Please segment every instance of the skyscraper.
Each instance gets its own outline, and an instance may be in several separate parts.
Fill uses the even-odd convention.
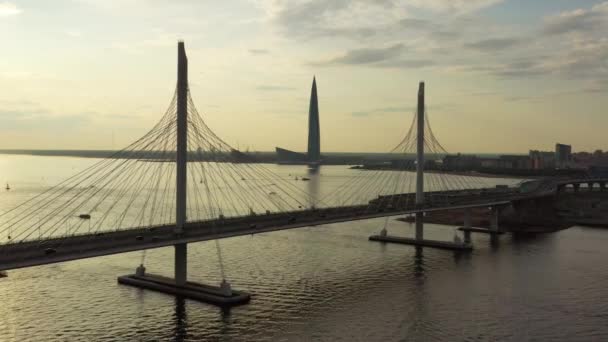
[[[556,166],[559,168],[567,168],[570,164],[570,163],[572,157],[571,153],[572,149],[571,145],[568,145],[557,143],[555,148],[555,152]]]
[[[308,144],[308,149],[307,154],[309,162],[316,162],[320,161],[320,139],[319,116],[318,100],[317,95],[316,79],[314,76],[312,85],[310,101],[309,112],[309,121]]]
[[[292,151],[278,147],[276,146],[277,162],[283,164],[317,164],[321,161],[320,146],[320,132],[319,113],[317,91],[316,82],[316,78],[313,77],[309,109],[308,143],[308,148],[306,153],[301,153]]]

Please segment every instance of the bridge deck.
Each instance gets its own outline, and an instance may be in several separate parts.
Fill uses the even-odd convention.
[[[422,208],[401,208],[397,209],[387,208],[371,210],[369,206],[356,206],[305,210],[278,214],[260,215],[217,220],[187,223],[184,232],[178,235],[174,233],[175,225],[167,225],[81,235],[38,241],[29,241],[4,245],[0,246],[0,270],[7,270],[100,256],[169,246],[180,243],[188,243],[304,227],[398,215],[479,207],[506,205],[512,200],[521,196],[512,194],[499,199],[494,198],[490,200]]]

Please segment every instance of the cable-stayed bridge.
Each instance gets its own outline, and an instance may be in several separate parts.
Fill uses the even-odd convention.
[[[262,164],[248,163],[246,156],[231,147],[208,127],[194,105],[188,86],[188,65],[184,45],[180,42],[178,46],[178,80],[175,94],[167,110],[160,120],[148,133],[125,148],[7,211],[0,213],[0,270],[5,270],[174,245],[175,249],[175,277],[171,279],[146,274],[142,264],[136,274],[120,280],[129,284],[221,303],[235,303],[248,300],[248,296],[233,290],[225,280],[219,288],[193,284],[187,281],[187,244],[196,241],[215,240],[221,261],[220,238],[317,225],[407,214],[416,215],[416,237],[405,242],[426,246],[471,249],[469,241],[460,243],[428,241],[423,238],[424,212],[481,207],[497,208],[518,200],[553,195],[567,184],[598,183],[603,190],[607,180],[593,179],[537,182],[535,189],[524,192],[514,186],[515,182],[506,180],[508,187],[491,187],[485,178],[424,172],[425,156],[447,154],[433,134],[425,108],[424,84],[420,84],[417,112],[405,137],[392,151],[398,156],[416,153],[416,160],[403,159],[397,171],[363,171],[325,194],[309,193],[294,183],[293,179],[277,175]],[[384,228],[378,239],[391,242]]]

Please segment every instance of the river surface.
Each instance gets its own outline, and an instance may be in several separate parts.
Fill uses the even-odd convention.
[[[142,258],[142,251],[11,271],[0,282],[0,341],[549,341],[608,341],[608,230],[574,227],[557,233],[531,236],[503,236],[494,244],[484,235],[473,235],[474,252],[464,255],[446,251],[368,242],[368,236],[377,232],[386,224],[391,235],[413,236],[413,225],[393,220],[376,219],[356,222],[327,225],[224,239],[220,243],[225,274],[235,288],[252,292],[251,303],[227,311],[205,304],[117,284],[116,276],[132,273]],[[91,158],[76,158],[0,155],[0,182],[8,182],[12,190],[0,192],[0,213],[94,162]],[[222,279],[215,242],[192,243],[189,247],[189,278],[195,281],[217,283]],[[358,172],[342,166],[322,167],[311,183],[298,182],[305,190],[322,192]],[[149,272],[172,275],[173,248],[148,250],[144,261]],[[427,238],[451,240],[455,234],[454,227],[426,224],[425,234]],[[279,175],[307,175],[306,167],[266,165]],[[505,180],[491,180],[499,184]]]

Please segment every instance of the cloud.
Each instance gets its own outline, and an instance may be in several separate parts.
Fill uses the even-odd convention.
[[[436,65],[435,61],[428,59],[413,59],[409,60],[401,59],[399,60],[393,60],[381,62],[375,65],[379,67],[396,68],[408,69],[411,68],[419,68],[430,67]]]
[[[263,1],[259,2],[270,15],[270,21],[277,26],[282,34],[290,38],[301,39],[342,37],[353,38],[370,37],[376,34],[382,27],[399,20],[406,11],[401,5],[402,1],[382,0],[373,1],[361,0],[310,0],[306,1],[296,0],[280,1]]]
[[[607,78],[593,80],[583,87],[582,91],[586,93],[592,93],[590,94],[601,93],[608,93],[608,77],[605,77]]]
[[[400,56],[404,48],[404,44],[396,44],[383,48],[370,48],[356,49],[348,51],[343,55],[331,59],[323,62],[313,63],[316,65],[353,65],[370,64],[387,60]]]
[[[0,17],[5,17],[17,15],[21,13],[22,11],[21,9],[17,7],[14,3],[8,2],[0,2]]]
[[[82,32],[79,30],[74,29],[70,29],[65,31],[65,34],[71,37],[77,38],[82,37]]]
[[[502,25],[471,13],[499,4],[500,0],[437,0],[383,1],[365,4],[360,1],[342,1],[328,2],[317,0],[284,2],[279,0],[273,14],[273,23],[278,24],[283,34],[295,39],[324,37],[339,46],[346,46],[344,51],[324,60],[308,63],[313,66],[338,66],[407,69],[432,67],[440,71],[473,72],[491,75],[501,79],[510,78],[551,77],[555,79],[578,80],[587,84],[578,91],[602,92],[605,88],[603,80],[608,79],[608,40],[604,37],[608,29],[608,1],[593,6],[546,16],[532,26],[518,26]],[[379,13],[385,13],[383,20],[370,20],[359,15],[363,9],[370,10],[373,18]],[[413,9],[440,13],[427,16],[414,16]],[[374,42],[375,46],[360,46],[365,41]],[[355,112],[354,116],[361,116],[370,111]],[[445,19],[443,13],[455,13]],[[343,18],[347,14],[352,16],[347,21]],[[407,37],[407,45],[403,43],[403,37]]]
[[[395,44],[384,48],[368,48],[349,50],[342,55],[328,60],[310,63],[315,66],[331,66],[340,65],[363,66],[367,66],[383,68],[395,68],[399,69],[420,68],[428,67],[436,65],[436,62],[431,59],[403,59],[402,54],[406,47],[402,44]]]
[[[429,21],[424,19],[414,18],[407,17],[407,18],[400,19],[398,22],[399,26],[400,26],[407,29],[418,30],[425,30],[432,29],[436,26]]]
[[[501,3],[504,0],[410,0],[406,3],[413,7],[439,12],[449,12],[455,14],[461,14],[473,12]]]
[[[411,113],[416,109],[413,107],[402,107],[396,106],[398,107],[389,107],[377,108],[364,111],[356,111],[351,113],[352,117],[360,118],[372,116],[382,115],[394,113]]]
[[[486,64],[474,65],[467,68],[465,70],[490,74],[496,76],[505,78],[528,77],[542,75],[550,73],[552,71],[541,63],[542,57],[524,57],[522,58],[516,58],[502,63]]]
[[[255,55],[262,55],[269,54],[269,50],[265,49],[248,49],[249,53]]]
[[[543,29],[543,33],[550,35],[556,35],[572,33],[597,32],[606,32],[605,30],[608,26],[608,2],[604,2],[593,6],[589,9],[581,9],[581,8],[571,11],[563,12],[559,14],[551,16],[545,19]]]
[[[63,131],[84,126],[90,125],[96,114],[90,112],[67,115],[55,115],[49,110],[42,108],[22,109],[16,108],[0,109],[0,130],[6,131],[21,130],[34,130],[38,129]]]
[[[12,99],[10,100],[0,100],[0,105],[5,106],[15,106],[22,107],[35,106],[39,105],[38,103],[30,100],[20,99],[22,100],[16,100]]]
[[[503,98],[507,102],[526,102],[539,101],[543,98],[539,96],[508,96]]]
[[[257,90],[262,91],[288,91],[295,90],[295,88],[291,87],[284,86],[268,85],[260,85],[256,87]]]
[[[379,0],[373,1],[361,0],[251,0],[268,15],[270,22],[276,24],[282,34],[291,38],[300,39],[323,38],[342,38],[353,39],[366,38],[388,34],[396,34],[397,29],[419,30],[424,29],[430,30],[431,23],[423,19],[413,18],[410,13],[422,10],[440,13],[451,13],[451,20],[455,20],[460,17],[500,3],[503,0]],[[453,31],[448,30],[436,31],[438,38],[442,32],[444,37],[458,35]]]
[[[478,50],[484,52],[491,52],[511,48],[524,42],[523,40],[518,38],[512,37],[507,38],[499,38],[485,39],[463,45],[467,48]]]

